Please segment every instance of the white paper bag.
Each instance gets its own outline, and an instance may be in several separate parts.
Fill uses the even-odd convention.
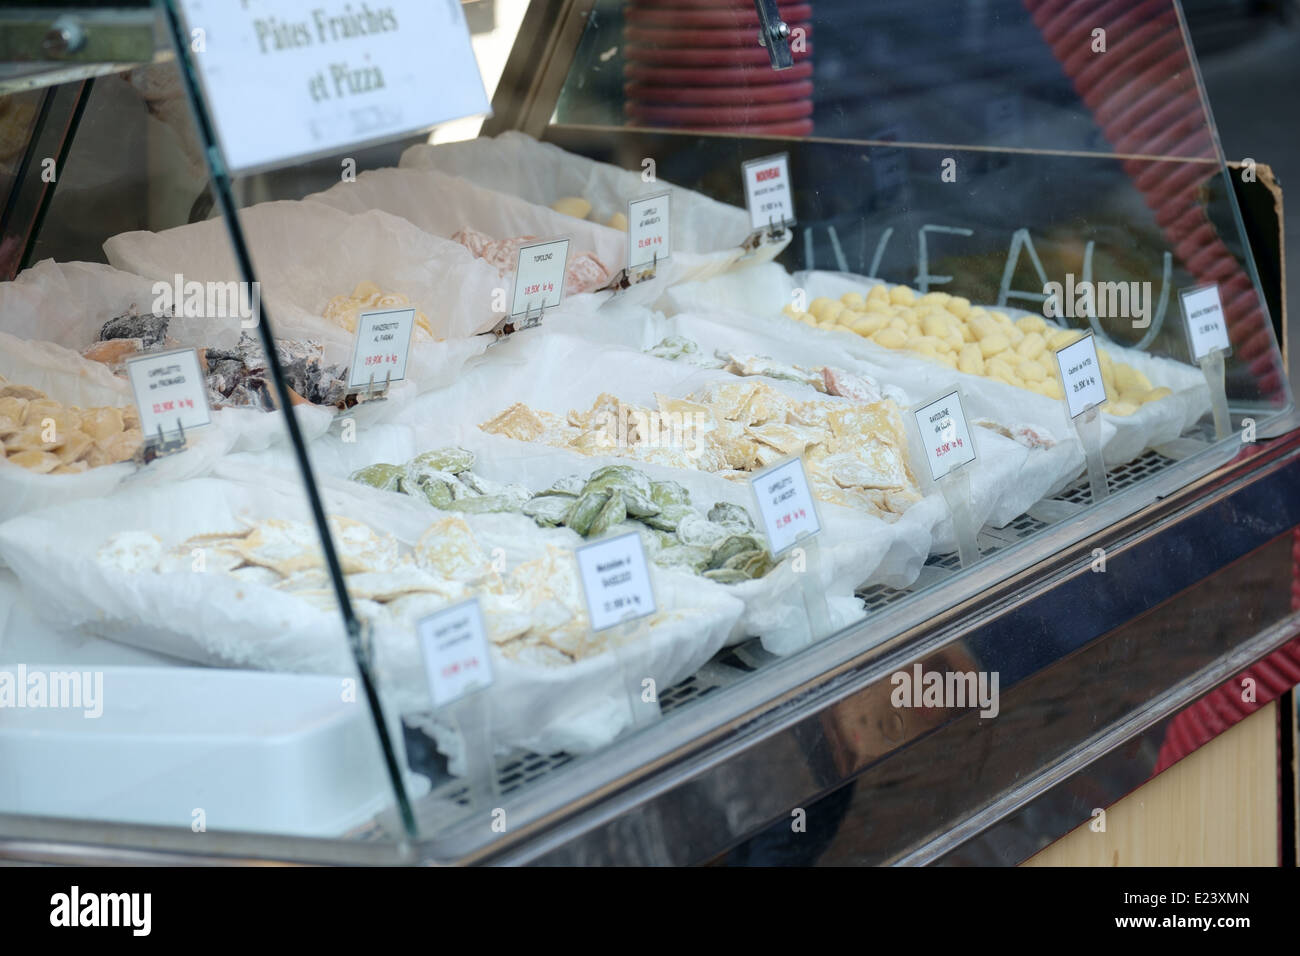
[[[355,216],[315,202],[270,202],[241,211],[241,221],[249,241],[263,305],[279,338],[311,339],[323,344],[327,363],[351,366],[356,335],[322,318],[327,304],[334,296],[350,294],[359,282],[371,280],[386,292],[402,293],[428,318],[440,343],[415,331],[406,376],[420,388],[436,388],[453,380],[467,360],[487,348],[488,338],[476,335],[491,328],[501,316],[493,314],[495,291],[503,285],[494,270],[462,246],[426,233],[404,219],[377,211]],[[185,281],[232,281],[240,278],[223,220],[208,220],[157,233],[135,232],[112,237],[104,246],[112,264],[164,282],[182,274]]]

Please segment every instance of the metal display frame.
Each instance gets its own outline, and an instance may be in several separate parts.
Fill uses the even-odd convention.
[[[323,840],[0,815],[0,861],[125,864],[282,862],[340,864],[706,864],[782,825],[796,807],[815,814],[821,801],[840,795],[833,862],[914,864],[1017,863],[1088,818],[1080,792],[1106,805],[1152,776],[1151,748],[1175,714],[1255,662],[1298,640],[1300,615],[1283,604],[1236,616],[1172,648],[1144,640],[1138,621],[1190,619],[1206,593],[1227,601],[1241,575],[1278,576],[1278,542],[1300,525],[1300,413],[1293,407],[1255,445],[1213,445],[1185,460],[1161,456],[1102,503],[1069,517],[1042,520],[980,541],[997,552],[963,575],[932,559],[915,591],[864,594],[873,611],[865,623],[781,660],[748,646],[721,654],[681,693],[693,706],[667,709],[664,719],[554,773],[546,766],[506,804],[513,824],[501,835],[468,818],[431,838],[420,836],[421,801],[408,802],[354,617],[295,416],[286,417],[397,797],[395,812],[355,839]],[[539,136],[546,130],[593,0],[540,0],[529,7],[484,134],[515,128]],[[866,725],[899,669],[946,669],[954,660],[1022,675],[1003,687],[1002,718],[988,723],[967,710]],[[255,280],[230,184],[183,46],[178,51],[220,207],[245,281]],[[258,327],[282,409],[291,406],[265,313]],[[1095,613],[1061,622],[1058,609],[1083,603]],[[1111,567],[1102,575],[1091,570],[1094,549],[1101,547]],[[180,30],[170,0],[163,4],[171,31]],[[949,577],[941,591],[922,592],[923,584]]]

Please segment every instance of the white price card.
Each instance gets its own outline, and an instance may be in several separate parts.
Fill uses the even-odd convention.
[[[1180,291],[1180,302],[1186,326],[1192,360],[1198,362],[1216,348],[1226,353],[1230,351],[1231,345],[1228,334],[1218,285],[1208,285]]]
[[[1091,332],[1074,343],[1055,352],[1070,418],[1077,418],[1089,405],[1102,406],[1107,399],[1094,337]]]
[[[232,174],[245,174],[314,156],[337,155],[348,149],[392,140],[453,119],[486,113],[491,107],[476,63],[461,3],[424,0],[386,0],[357,3],[328,0],[177,0],[184,51],[195,66],[226,162]]]
[[[932,479],[937,482],[959,467],[974,461],[977,457],[958,391],[954,390],[941,398],[914,409],[915,420],[922,439]]]
[[[349,375],[349,388],[365,388],[372,384],[377,387],[404,379],[415,320],[414,307],[362,312],[358,317],[353,359]]]
[[[599,631],[655,613],[657,608],[643,546],[638,533],[632,532],[585,545],[577,549],[576,556],[593,631]]]
[[[628,205],[628,241],[629,245],[628,272],[670,259],[671,247],[670,194],[664,193],[656,196],[630,201]]]
[[[756,230],[773,226],[792,225],[796,222],[790,178],[788,154],[778,154],[743,163],[743,172],[747,204],[751,218],[752,228]]]
[[[522,246],[519,252],[511,311],[512,318],[538,311],[543,308],[553,308],[559,305],[563,298],[570,239],[563,238]]]
[[[818,534],[821,529],[812,494],[806,477],[801,458],[794,458],[754,475],[750,480],[767,536],[771,553],[778,557],[803,538]]]
[[[146,441],[158,438],[160,431],[166,436],[208,425],[212,420],[208,402],[206,378],[201,370],[197,353],[193,348],[157,353],[149,353],[127,360],[127,371],[140,417],[141,430]]]
[[[489,646],[483,615],[477,599],[470,599],[423,618],[417,622],[417,639],[422,650],[433,706],[440,707],[450,704],[474,690],[490,686],[492,679]]]

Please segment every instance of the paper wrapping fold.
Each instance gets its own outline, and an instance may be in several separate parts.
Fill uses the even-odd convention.
[[[151,530],[170,547],[195,534],[239,529],[239,517],[308,519],[305,499],[291,474],[265,472],[250,480],[243,469],[225,463],[220,476],[121,492],[108,510],[97,502],[78,502],[24,516],[0,525],[0,555],[11,563],[36,609],[61,624],[192,662],[300,672],[353,674],[339,614],[319,609],[288,593],[244,583],[221,573],[127,573],[100,565],[94,555],[109,537],[123,530]],[[503,747],[525,746],[543,753],[602,746],[630,724],[612,652],[559,669],[536,668],[495,657],[495,683],[489,692],[495,740]],[[658,627],[628,649],[628,665],[663,689],[693,673],[719,649],[743,608],[740,601],[686,577],[655,571],[654,582],[661,609],[695,609],[684,619]],[[404,497],[330,479],[320,480],[328,513],[353,518],[413,545],[436,516],[427,507]],[[401,714],[425,711],[430,707],[423,665],[414,633],[381,625],[373,634],[374,657],[384,702]],[[566,530],[544,531],[520,515],[468,515],[464,516],[485,548],[503,547],[509,568],[541,554],[547,542],[573,545],[577,537]]]
[[[503,286],[494,269],[472,256],[464,246],[426,233],[402,218],[377,211],[354,216],[321,203],[269,202],[240,211],[261,291],[261,300],[279,339],[310,339],[322,343],[329,364],[351,365],[356,335],[322,318],[327,304],[336,295],[350,294],[361,281],[371,280],[386,292],[404,294],[429,320],[436,336],[447,341],[432,341],[415,333],[406,375],[421,389],[438,387],[454,380],[466,361],[486,349],[489,339],[476,334],[490,329],[500,317],[492,313],[495,290]],[[111,264],[156,280],[172,282],[178,273],[187,281],[233,281],[240,278],[224,221],[210,220],[160,232],[130,232],[109,239],[104,247]]]
[[[584,198],[593,206],[586,223],[607,224],[615,213],[626,214],[628,201],[667,192],[672,196],[672,260],[660,268],[655,279],[622,293],[632,302],[651,306],[667,288],[679,282],[700,281],[734,268],[743,269],[773,259],[790,243],[791,234],[742,258],[740,245],[752,231],[747,211],[657,178],[645,180],[644,169],[629,170],[572,153],[513,130],[497,136],[437,145],[421,144],[407,148],[400,160],[402,170],[432,169],[471,181],[484,188],[512,195],[545,208],[566,197]],[[626,264],[626,249],[618,255],[618,268]],[[576,227],[584,222],[570,217],[563,217]]]

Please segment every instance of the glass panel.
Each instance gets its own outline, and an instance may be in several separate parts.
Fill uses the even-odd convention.
[[[213,190],[201,163],[203,147],[173,63],[97,78],[67,128],[69,140],[19,137],[16,154],[34,173],[21,178],[18,190],[39,189],[44,158],[52,190],[38,233],[15,246],[14,258],[31,264],[0,290],[0,621],[0,751],[6,771],[0,778],[3,836],[32,833],[27,817],[147,824],[183,834],[253,834],[360,839],[394,803],[394,789],[377,740],[376,727],[322,563],[319,538],[259,341],[260,292],[215,263],[230,261],[230,239],[223,219],[208,219]],[[306,403],[296,411],[305,432],[330,427],[337,372],[300,330],[288,326],[277,342],[290,382]],[[193,257],[162,265],[152,240]],[[277,465],[252,471],[242,461],[260,451]],[[141,364],[143,404],[137,408],[129,378]]]
[[[405,829],[374,727],[388,727],[401,791],[437,855],[456,857],[765,705],[752,689],[795,686],[813,644],[849,659],[945,612],[977,573],[997,581],[1225,461],[1292,403],[1236,206],[1244,172],[1225,168],[1174,3],[934,2],[933,8],[827,0],[779,3],[795,44],[793,69],[772,73],[750,0],[666,15],[654,3],[496,4],[476,43],[497,115],[486,137],[471,119],[401,142],[320,159],[233,182],[243,248],[233,244],[174,65],[95,80],[28,262],[42,260],[0,291],[0,320],[15,344],[0,373],[78,407],[128,404],[116,353],[162,343],[200,347],[218,420],[185,451],[92,487],[21,498],[0,531],[10,612],[0,662],[87,667],[128,664],[184,696],[142,711],[184,744],[211,723],[234,728],[241,797],[275,787],[282,799],[246,801],[299,819],[208,816],[208,826],[396,841]],[[1181,293],[1216,285],[1230,347],[1224,376],[1230,434],[1216,437],[1212,389],[1191,354]],[[1102,412],[1072,421],[1054,352],[1095,333]],[[747,214],[744,164],[785,154],[794,223]],[[184,826],[206,769],[176,770],[175,805],[150,817],[80,796],[57,812]],[[214,315],[206,294],[241,280],[241,250],[258,278],[259,325],[237,310]],[[295,454],[254,334],[272,332],[304,446]],[[151,313],[162,288],[182,305],[163,335],[130,319],[110,343],[103,323],[131,307]],[[369,700],[318,538],[330,540],[376,696]],[[273,762],[263,732],[224,715],[232,694],[241,720],[268,713],[286,724]],[[123,755],[106,721],[70,736]],[[1110,512],[1095,509],[1089,456],[1105,468]],[[979,459],[937,483],[933,470],[972,448]],[[69,362],[101,383],[65,387]],[[131,769],[123,793],[140,795],[145,771]],[[770,161],[754,167],[755,186],[773,183]],[[273,770],[304,766],[292,789]],[[105,136],[124,146],[103,164]]]
[[[756,44],[753,3],[689,12],[596,0],[559,93],[547,101],[548,77],[496,94],[498,116],[536,96],[520,122],[564,154],[504,132],[496,141],[409,150],[402,166],[451,174],[544,207],[583,198],[582,223],[610,224],[628,199],[674,189],[674,254],[665,293],[603,302],[598,324],[550,322],[550,331],[640,351],[675,336],[657,357],[709,364],[715,349],[733,372],[755,382],[827,367],[898,389],[902,410],[960,387],[982,457],[969,476],[981,563],[1012,573],[1043,537],[1064,543],[1092,504],[1083,439],[1059,402],[1064,389],[1052,353],[1087,331],[1098,337],[1107,403],[1097,426],[1112,495],[1145,484],[1169,488],[1223,461],[1292,403],[1241,225],[1234,187],[1251,183],[1254,171],[1225,168],[1176,3],[937,3],[919,19],[909,7],[815,0],[781,7],[797,43],[794,69],[776,75]],[[921,561],[859,557],[848,593],[824,586],[822,596],[855,595],[868,626],[852,637],[858,647],[888,638],[909,607],[942,609],[963,574],[947,512],[960,503],[926,482],[914,449],[911,464],[925,498],[873,536],[902,549],[909,523],[938,508]],[[546,412],[585,412],[602,392],[640,409],[640,357],[592,352],[578,377],[537,341],[515,352],[546,385],[526,389],[482,369],[484,390],[502,390],[500,409],[524,391]],[[788,152],[798,223],[786,238],[718,276],[687,256],[720,255],[749,234],[742,164]],[[751,604],[732,637],[749,636],[664,696],[671,703],[738,684],[796,649]],[[1180,293],[1216,284],[1230,346],[1225,377],[1231,435],[1217,444],[1210,387],[1191,354]],[[656,394],[685,397],[684,379],[666,366],[645,373]],[[551,763],[525,751],[510,766]],[[811,604],[795,599],[794,614],[805,621]],[[1148,497],[1136,491],[1124,497],[1131,510]],[[390,207],[418,222],[425,213]],[[734,469],[698,467],[739,478]]]

